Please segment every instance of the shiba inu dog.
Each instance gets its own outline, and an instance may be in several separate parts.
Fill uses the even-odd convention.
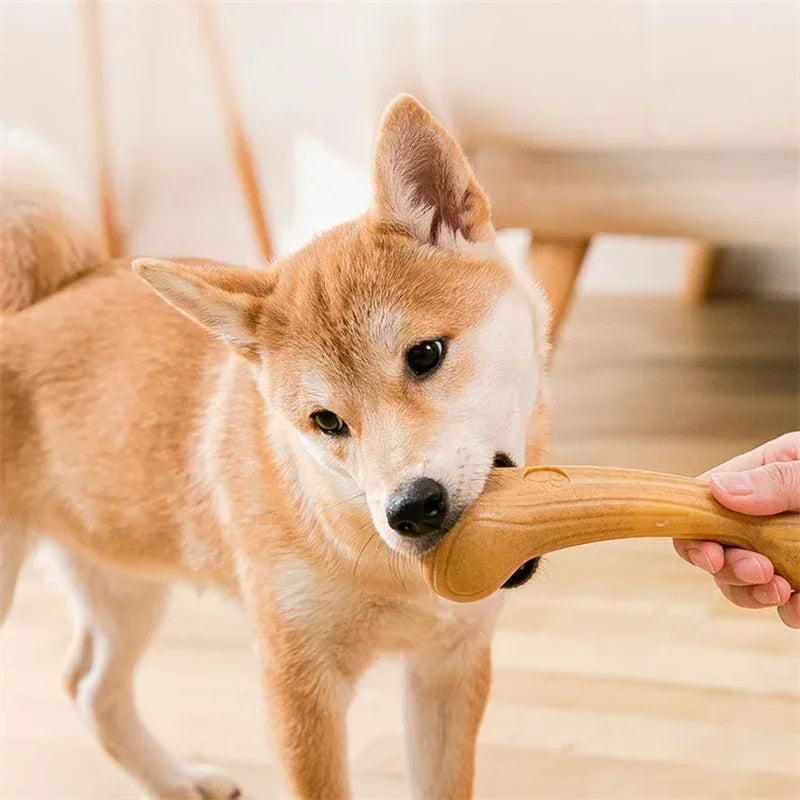
[[[542,443],[546,426],[546,301],[529,277],[511,266],[496,248],[488,200],[454,139],[410,96],[401,96],[384,113],[374,150],[374,201],[364,216],[333,229],[269,268],[252,270],[199,260],[135,259],[104,263],[91,229],[75,217],[70,199],[56,185],[41,184],[41,170],[10,166],[37,148],[6,148],[1,223],[4,315],[0,361],[2,397],[2,500],[0,504],[0,611],[6,614],[23,557],[34,542],[46,541],[76,603],[76,635],[65,684],[106,750],[155,798],[221,800],[239,796],[234,781],[212,768],[179,761],[154,740],[137,714],[132,695],[133,671],[162,614],[169,582],[178,579],[223,590],[239,598],[254,631],[276,739],[294,793],[308,799],[348,796],[345,723],[349,701],[360,674],[384,652],[405,654],[410,791],[420,798],[459,798],[471,795],[476,738],[489,688],[491,633],[501,598],[458,606],[435,597],[420,577],[419,557],[438,543],[481,491],[491,468],[524,461],[527,435],[534,448]],[[531,562],[513,581],[523,582],[536,568]]]

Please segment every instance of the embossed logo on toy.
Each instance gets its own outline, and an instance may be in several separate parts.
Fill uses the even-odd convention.
[[[525,471],[524,477],[526,484],[531,485],[531,488],[536,488],[545,491],[552,491],[564,487],[570,483],[570,479],[566,472],[558,468],[548,467],[533,467]]]

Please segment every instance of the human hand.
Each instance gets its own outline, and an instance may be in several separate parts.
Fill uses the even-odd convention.
[[[717,501],[731,510],[756,516],[777,514],[787,510],[800,510],[800,431],[788,433],[745,454],[738,456],[699,477],[711,479],[711,492]],[[793,593],[787,581],[775,573],[772,562],[761,554],[736,548],[725,548],[716,542],[675,539],[674,546],[681,557],[711,574],[725,597],[738,606],[745,608],[777,607],[779,616],[787,626],[800,629],[800,593]]]

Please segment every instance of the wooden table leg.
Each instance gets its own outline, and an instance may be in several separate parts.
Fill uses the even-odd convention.
[[[558,335],[569,306],[582,263],[590,242],[590,238],[559,238],[533,235],[529,250],[529,264],[532,274],[542,285],[551,303],[553,311],[549,333],[549,339],[554,346],[557,341]]]
[[[717,271],[716,255],[714,246],[704,242],[692,241],[689,245],[686,268],[686,278],[682,294],[683,303],[688,306],[696,306],[708,299],[713,292]]]

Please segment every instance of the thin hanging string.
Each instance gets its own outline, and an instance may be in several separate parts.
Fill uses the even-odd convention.
[[[122,253],[122,238],[118,222],[115,203],[106,96],[106,87],[100,19],[100,9],[98,0],[82,0],[81,6],[85,41],[88,94],[91,118],[90,124],[95,156],[95,167],[103,231],[107,253],[110,258],[119,257]]]
[[[211,0],[194,0],[193,4],[196,12],[202,43],[209,59],[213,80],[222,109],[227,136],[238,179],[261,254],[265,262],[273,259],[273,244],[261,199],[254,161],[237,103],[231,77],[216,23]]]

